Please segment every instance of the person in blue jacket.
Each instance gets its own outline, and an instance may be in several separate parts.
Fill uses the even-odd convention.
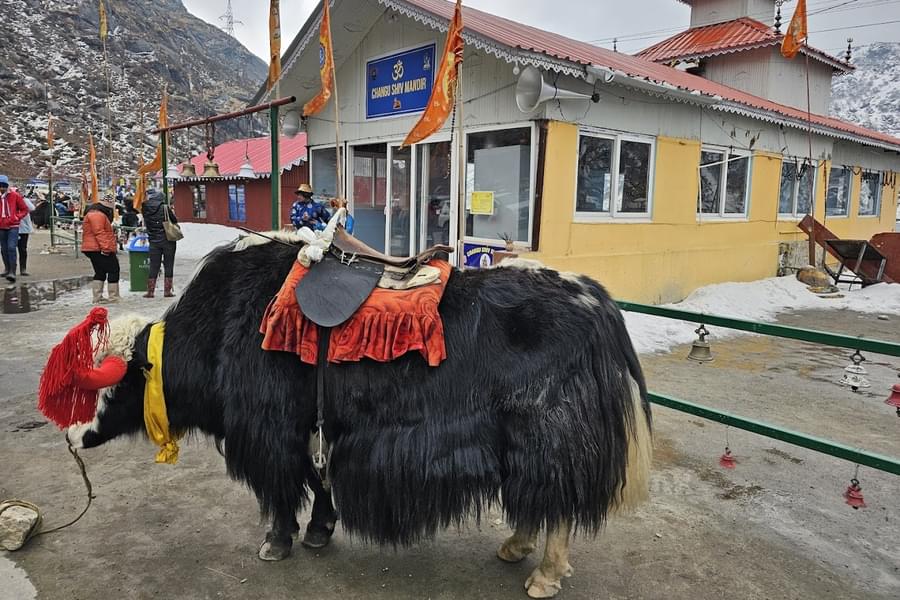
[[[305,226],[313,230],[321,230],[325,228],[331,216],[329,212],[323,205],[318,203],[313,200],[313,189],[305,183],[300,185],[295,194],[298,198],[292,205],[290,216],[292,223],[297,230]]]

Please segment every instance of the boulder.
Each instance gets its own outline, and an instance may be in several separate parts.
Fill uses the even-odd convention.
[[[36,527],[40,519],[39,515],[34,509],[23,506],[3,502],[0,506],[0,548],[10,551],[15,551],[23,546],[32,530]]]
[[[800,269],[797,273],[797,279],[801,282],[811,287],[818,288],[822,288],[830,286],[831,282],[829,277],[826,273],[811,266],[807,266]]]

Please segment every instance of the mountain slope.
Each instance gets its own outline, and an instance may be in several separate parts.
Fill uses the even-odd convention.
[[[900,43],[875,43],[858,49],[852,63],[858,68],[851,74],[835,78],[833,85],[831,114],[844,119],[900,138]]]
[[[267,74],[265,63],[224,32],[188,13],[180,0],[106,0],[109,26],[108,48],[111,115],[112,170],[107,143],[107,85],[102,46],[98,33],[98,0],[0,0],[5,32],[0,38],[0,149],[0,171],[21,179],[44,171],[48,109],[52,109],[55,121],[57,174],[77,175],[85,161],[88,131],[93,131],[102,172],[118,176],[132,174],[140,145],[146,157],[152,155],[156,136],[143,136],[141,132],[154,128],[163,85],[167,85],[170,96],[169,115],[172,122],[234,109],[246,104]],[[189,148],[202,144],[202,132],[174,135],[175,159],[183,159]],[[226,137],[247,134],[248,123],[233,123],[222,126],[217,142]]]

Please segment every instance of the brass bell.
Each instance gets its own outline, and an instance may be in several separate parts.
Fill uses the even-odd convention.
[[[195,167],[190,160],[186,160],[182,165],[181,176],[183,178],[193,178],[197,176]]]
[[[838,383],[850,387],[852,391],[856,392],[861,388],[869,388],[870,384],[864,376],[868,373],[861,364],[865,359],[857,349],[851,356],[852,363],[844,369],[844,374]]]
[[[214,162],[208,160],[204,166],[204,171],[201,177],[208,178],[217,178],[221,177],[219,170],[218,164]]]
[[[687,359],[701,363],[710,362],[714,360],[710,349],[710,345],[706,340],[709,332],[702,323],[699,328],[693,331],[698,335],[699,339],[694,341]]]

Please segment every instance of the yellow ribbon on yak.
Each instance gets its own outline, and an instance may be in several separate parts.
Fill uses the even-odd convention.
[[[165,322],[159,322],[152,325],[150,330],[147,355],[148,362],[152,365],[151,369],[145,372],[146,382],[144,394],[144,418],[145,426],[148,436],[160,449],[156,456],[156,463],[176,464],[178,458],[179,448],[177,441],[181,438],[182,434],[174,434],[170,432],[163,387],[163,363],[162,358],[165,329]]]

